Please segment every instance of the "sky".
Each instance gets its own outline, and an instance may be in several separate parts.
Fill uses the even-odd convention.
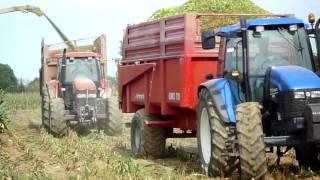
[[[40,7],[60,28],[70,39],[76,39],[104,34],[107,36],[107,56],[108,60],[119,58],[120,44],[123,35],[123,31],[128,24],[136,24],[145,21],[154,12],[158,9],[173,6],[178,6],[187,1],[185,0],[119,0],[115,1],[99,0],[17,0],[0,0],[0,8],[28,4]],[[15,75],[19,78],[31,80],[38,76],[40,65],[40,50],[42,37],[46,43],[49,44],[61,42],[61,39],[49,24],[44,17],[40,18],[33,14],[29,13],[26,14],[18,12],[5,14],[0,15],[0,63],[8,64],[13,68]],[[298,17],[306,20],[307,15],[312,11],[319,17],[320,2],[316,0],[253,0],[254,3],[272,13],[294,13]],[[114,61],[108,61],[108,75],[115,76],[116,68]]]

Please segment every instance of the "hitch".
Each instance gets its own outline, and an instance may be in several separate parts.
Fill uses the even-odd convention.
[[[277,159],[277,165],[281,164],[280,163],[280,158],[284,156],[283,155],[287,153],[292,147],[291,146],[287,146],[285,151],[283,152],[281,151],[281,147],[279,146],[277,146],[277,153],[276,151]]]

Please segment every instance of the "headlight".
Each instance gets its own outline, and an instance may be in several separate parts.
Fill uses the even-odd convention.
[[[305,93],[303,92],[294,92],[294,98],[297,99],[304,99],[305,97]]]
[[[77,94],[77,98],[86,98],[87,97],[86,94]],[[88,94],[88,98],[95,98],[98,96],[95,94]]]
[[[311,98],[320,98],[320,91],[311,91]]]

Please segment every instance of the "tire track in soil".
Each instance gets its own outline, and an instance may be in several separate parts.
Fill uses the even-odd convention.
[[[55,177],[55,179],[67,179],[65,171],[67,167],[57,158],[52,156],[47,152],[40,147],[39,146],[41,139],[40,140],[42,130],[40,122],[38,112],[26,111],[23,113],[15,113],[14,120],[11,125],[10,123],[8,128],[10,129],[9,133],[0,135],[0,141],[3,142],[3,146],[1,146],[1,156],[5,157],[7,162],[13,166],[3,167],[8,170],[13,169],[18,175],[41,178],[46,178]]]

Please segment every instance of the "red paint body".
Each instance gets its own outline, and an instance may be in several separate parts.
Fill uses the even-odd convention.
[[[151,127],[162,128],[179,128],[187,130],[196,130],[196,109],[198,101],[197,94],[197,90],[200,84],[206,81],[205,76],[211,73],[216,79],[219,73],[217,67],[221,64],[219,60],[218,48],[211,50],[202,50],[201,43],[200,20],[198,15],[194,14],[187,14],[156,21],[130,26],[125,31],[123,43],[123,58],[119,65],[119,99],[123,113],[133,113],[144,107],[147,114],[158,114],[162,116],[164,121],[148,122],[145,124]]]
[[[73,90],[76,91],[92,90],[96,90],[96,86],[94,82],[91,80],[87,78],[76,78],[73,82]]]

